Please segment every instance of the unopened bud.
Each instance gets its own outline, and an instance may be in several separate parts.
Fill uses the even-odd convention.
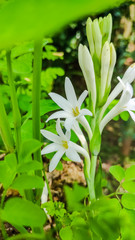
[[[93,22],[92,26],[93,38],[94,38],[95,50],[97,56],[100,60],[101,55],[102,41],[102,36],[99,25],[98,20],[99,19],[95,19]]]
[[[106,88],[108,74],[109,70],[110,60],[110,47],[108,42],[106,42],[103,47],[102,51],[101,60],[101,91],[100,89],[101,99],[99,100],[102,100],[104,96]]]
[[[89,45],[91,56],[93,56],[95,50],[94,47],[94,43],[92,31],[92,22],[91,18],[88,18],[86,25],[86,31],[87,37],[89,44]]]

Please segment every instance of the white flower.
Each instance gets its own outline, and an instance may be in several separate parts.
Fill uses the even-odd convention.
[[[102,110],[100,117],[101,115],[101,119],[105,111],[111,102],[122,92],[123,88],[122,84],[119,82],[110,94],[108,98],[106,103],[105,104],[102,109]],[[134,81],[135,77],[135,63],[133,63],[126,71],[122,79],[121,80],[124,84],[128,83],[130,84]]]
[[[135,98],[132,98],[133,94],[133,89],[131,85],[129,83],[123,84],[123,82],[120,82],[120,83],[124,88],[123,92],[119,101],[110,111],[103,119],[100,124],[100,131],[102,132],[103,129],[108,122],[112,119],[119,114],[124,111],[128,111],[133,120],[135,121],[135,113],[131,111],[135,111]]]
[[[64,125],[65,127],[68,131],[71,129],[75,122],[76,121],[80,122],[88,132],[89,136],[93,136],[92,135],[91,129],[87,121],[84,116],[85,115],[93,116],[92,115],[92,113],[87,109],[81,109],[81,106],[83,102],[88,94],[88,91],[86,90],[81,94],[78,100],[77,99],[73,86],[69,78],[66,78],[65,81],[65,91],[67,99],[64,98],[58,94],[54,93],[50,93],[49,95],[52,99],[53,101],[57,103],[57,105],[61,107],[63,110],[53,113],[47,120],[48,121],[52,119],[61,118],[66,118]]]
[[[56,123],[56,130],[58,134],[58,135],[52,133],[46,130],[41,130],[42,135],[46,138],[53,142],[42,149],[41,154],[47,154],[52,152],[56,152],[52,159],[51,160],[49,167],[49,172],[53,171],[56,167],[58,163],[64,154],[71,160],[77,162],[81,162],[81,159],[78,153],[82,154],[85,158],[89,159],[89,156],[86,150],[78,145],[70,141],[70,132],[68,131],[64,134],[61,128],[60,124],[60,120],[58,119]]]
[[[82,45],[81,43],[79,46],[78,52],[78,56],[79,64],[84,76],[86,83],[88,91],[91,95],[92,104],[93,108],[93,112],[95,112],[96,100],[97,96],[95,95],[97,95],[96,90],[96,84],[94,68],[92,58],[89,51],[87,47]]]

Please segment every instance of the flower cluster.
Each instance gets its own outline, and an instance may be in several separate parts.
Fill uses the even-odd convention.
[[[90,174],[90,159],[89,152],[91,152],[91,142],[95,144],[95,149],[98,139],[96,132],[99,130],[100,135],[108,122],[123,111],[128,111],[133,120],[135,121],[135,98],[133,98],[133,89],[131,85],[135,77],[135,63],[130,66],[125,73],[122,79],[118,77],[119,82],[110,94],[111,86],[111,81],[116,60],[116,52],[112,43],[110,43],[112,27],[112,18],[110,14],[106,17],[97,19],[93,21],[89,18],[86,25],[86,29],[90,50],[81,44],[79,45],[78,54],[79,64],[85,79],[88,91],[86,90],[82,93],[78,99],[70,79],[66,77],[65,82],[65,90],[66,98],[63,97],[55,93],[50,93],[49,95],[52,99],[62,110],[55,112],[49,117],[47,121],[54,119],[58,119],[56,123],[56,129],[58,136],[45,130],[40,130],[43,136],[53,142],[52,144],[48,145],[42,150],[42,154],[46,154],[52,152],[56,152],[50,163],[49,171],[53,171],[64,154],[71,160],[77,162],[81,162],[80,154],[82,154],[86,161],[89,174]],[[71,131],[72,129],[77,136],[82,146],[80,146],[70,141]],[[117,104],[106,114],[106,110],[110,104],[121,92],[121,96]],[[88,95],[91,108],[89,109],[85,108],[81,108],[82,104]],[[90,150],[89,148],[84,134],[81,128],[82,126],[88,135],[90,144]],[[63,124],[66,130],[66,134],[62,131],[60,119],[65,119]],[[90,116],[87,118],[84,116]]]

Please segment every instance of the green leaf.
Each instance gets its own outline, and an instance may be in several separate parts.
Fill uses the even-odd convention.
[[[64,76],[65,73],[63,69],[59,67],[49,67],[44,71],[42,71],[41,76],[41,83],[42,89],[48,93],[52,91],[53,85],[54,80],[59,76]]]
[[[59,110],[60,108],[57,104],[50,99],[46,100],[48,99],[44,100],[40,100],[40,116],[44,115],[49,112],[56,110]]]
[[[121,166],[117,165],[113,166],[111,166],[109,170],[110,172],[113,176],[118,182],[121,182],[125,176],[125,171]]]
[[[31,171],[36,170],[42,170],[43,167],[41,163],[37,161],[30,161],[28,162],[19,164],[17,170],[18,173],[22,173]]]
[[[17,162],[16,157],[14,153],[12,153],[5,156],[4,161],[0,161],[0,181],[3,185],[6,190],[10,185],[14,179],[16,175],[16,170]]]
[[[129,118],[129,113],[126,111],[125,111],[121,113],[120,116],[122,120],[127,121]]]
[[[121,202],[123,206],[124,207],[128,209],[132,209],[135,210],[135,194],[133,194],[125,193],[122,197]]]
[[[122,185],[124,189],[132,193],[135,193],[135,165],[134,165],[130,167],[126,170],[125,175],[125,180]]]
[[[118,5],[126,0],[109,0],[111,1],[106,0],[102,1],[96,0],[65,0],[66,1],[60,0],[59,1],[53,0],[49,1],[39,0],[13,0],[6,2],[0,10],[0,31],[1,35],[0,40],[0,48],[8,48],[19,42],[25,41],[30,39],[34,39],[41,36],[45,36],[56,33],[58,31],[64,26],[70,22],[76,20],[85,15],[91,14],[94,15],[99,12],[103,11],[106,9],[118,6]]]
[[[134,193],[135,193],[135,181],[129,180],[130,181],[125,181],[122,183],[122,187],[129,192]]]
[[[126,181],[129,180],[135,180],[135,165],[132,165],[132,166],[126,169],[125,175],[125,179]]]
[[[55,169],[59,171],[62,171],[63,169],[63,165],[60,160],[59,162]]]
[[[44,186],[44,182],[42,178],[38,176],[31,176],[24,174],[25,175],[21,175],[16,178],[11,186],[12,189],[15,189],[19,191],[21,195],[24,195],[24,190],[28,189],[39,188],[43,188]]]
[[[122,222],[121,227],[121,232],[122,240],[134,240],[135,238],[135,231],[132,231],[133,228],[134,230],[135,222],[135,211],[133,210],[131,210],[123,208],[121,212],[121,217],[122,221],[121,224]]]
[[[66,186],[64,187],[67,203],[68,208],[70,211],[75,210],[79,210],[84,208],[84,205],[81,203],[84,198],[88,196],[88,189],[77,184],[74,184],[73,189],[68,186]]]
[[[62,240],[72,240],[73,238],[73,234],[70,226],[69,226],[62,228],[59,233]]]
[[[30,105],[31,97],[25,94],[20,94],[18,98],[19,108],[24,112],[28,111],[30,107]]]
[[[31,71],[32,73],[32,60],[33,58],[31,53],[27,53],[29,54],[25,54],[13,60],[13,72],[17,74],[24,74],[22,75],[29,74]]]
[[[13,225],[27,226],[32,227],[42,227],[45,222],[46,218],[45,214],[43,210],[41,210],[39,206],[27,200],[26,200],[19,198],[12,198],[6,201],[5,206],[1,213],[2,220],[8,222]]]
[[[31,155],[32,154],[37,151],[37,150],[41,148],[42,145],[38,140],[34,139],[30,139],[26,140],[22,143],[20,152],[19,157],[20,160],[18,161],[22,162],[26,162],[29,158]]]

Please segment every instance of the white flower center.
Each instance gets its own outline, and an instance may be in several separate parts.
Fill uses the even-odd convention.
[[[75,110],[73,107],[72,109],[74,116],[77,117],[80,113],[78,107],[76,105]]]
[[[68,142],[66,141],[62,141],[62,144],[64,148],[68,149]]]

